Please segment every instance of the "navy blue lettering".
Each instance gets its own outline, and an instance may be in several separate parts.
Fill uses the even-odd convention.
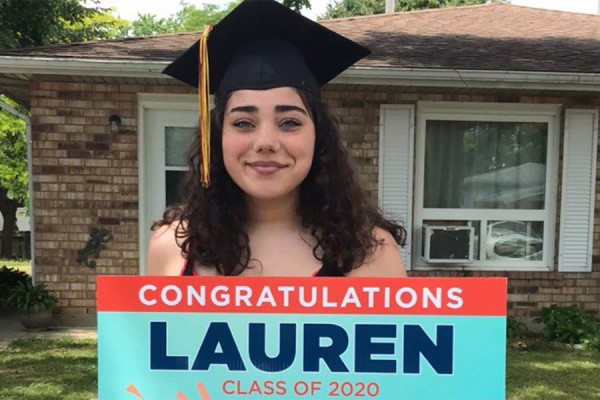
[[[306,372],[319,372],[319,360],[322,359],[328,366],[331,372],[350,372],[340,357],[342,353],[344,353],[348,346],[348,336],[346,332],[342,327],[332,324],[304,324],[304,340],[303,369]],[[331,339],[331,345],[327,346],[321,346],[320,338],[327,338]]]
[[[252,363],[255,367],[263,371],[270,372],[279,372],[289,368],[295,359],[296,351],[296,324],[286,323],[288,324],[280,324],[279,343],[279,354],[275,357],[270,357],[266,355],[266,324],[262,323],[249,323],[249,336],[248,340],[249,356]]]
[[[208,370],[212,364],[222,364],[226,365],[230,371],[245,371],[246,369],[232,334],[227,323],[223,322],[212,322],[208,327],[207,332],[201,345],[191,370]],[[217,353],[217,347],[220,345],[222,351]]]
[[[434,343],[419,325],[404,325],[404,332],[403,372],[416,374],[420,373],[420,353],[426,359],[434,370],[439,374],[453,374],[453,326],[449,325],[440,325],[436,326],[436,343]]]
[[[150,322],[150,370],[188,370],[189,367],[188,356],[171,356],[167,355],[167,322]]]
[[[396,367],[397,361],[389,359],[372,359],[372,355],[393,355],[395,350],[395,344],[391,342],[383,343],[379,342],[373,343],[372,338],[396,338],[396,325],[370,324],[357,324],[355,327],[355,372],[378,373],[396,373]]]

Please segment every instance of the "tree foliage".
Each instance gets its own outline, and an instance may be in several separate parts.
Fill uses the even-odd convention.
[[[0,186],[8,190],[8,197],[22,204],[27,204],[28,193],[27,156],[25,122],[3,110],[0,113]],[[6,97],[0,95],[0,100],[14,108],[18,108],[18,105]]]
[[[282,0],[282,4],[296,11],[296,12],[300,12],[303,8],[311,8],[310,0]]]
[[[329,4],[328,3],[325,13],[320,19],[326,19],[343,18],[366,15],[380,14],[385,12],[385,0],[338,0]],[[395,0],[395,12],[409,11],[425,9],[482,4],[486,2],[486,0]]]
[[[184,1],[180,1],[181,9],[171,16],[164,18],[160,18],[151,14],[139,14],[136,20],[131,23],[129,27],[120,33],[118,37],[134,37],[147,36],[180,32],[194,32],[203,30],[206,25],[217,23],[239,4],[243,0],[234,0],[223,7],[212,4],[203,4],[198,7],[192,4],[189,4]],[[282,0],[282,4],[298,12],[305,8],[311,8],[310,0]]]
[[[0,48],[19,48],[85,41],[99,39],[113,38],[127,25],[127,21],[119,20],[103,9],[95,7],[87,7],[82,0],[0,0]],[[3,110],[0,114],[0,212],[3,217],[3,226],[0,257],[5,258],[12,257],[12,241],[13,233],[16,229],[16,218],[17,208],[28,204],[27,152],[25,122]],[[0,100],[24,114],[28,112],[4,96],[0,96]]]
[[[27,147],[26,140],[25,122],[3,110],[0,113],[0,212],[3,218],[3,225],[0,258],[12,258],[12,241],[13,233],[16,229],[16,214],[19,206],[27,205],[28,199]],[[6,97],[0,95],[1,101],[19,111],[24,112],[18,105]]]
[[[20,48],[54,44],[78,42],[90,40],[114,38],[129,22],[114,17],[105,9],[97,7],[87,7],[82,0],[0,0],[0,48]],[[95,0],[88,0],[95,4]]]
[[[240,0],[230,2],[226,7],[220,7],[213,4],[204,4],[199,7],[192,4],[188,4],[183,1],[180,3],[181,9],[169,17],[165,18],[160,18],[151,14],[138,14],[138,18],[132,22],[126,31],[122,32],[121,36],[132,36],[136,37],[181,32],[191,32],[203,30],[206,25],[211,24],[215,24],[219,21],[241,2]]]

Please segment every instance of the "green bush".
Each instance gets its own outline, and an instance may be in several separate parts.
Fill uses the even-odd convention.
[[[598,340],[600,325],[598,319],[594,316],[575,305],[561,307],[555,304],[548,307],[544,307],[541,311],[541,316],[533,320],[535,323],[544,323],[543,332],[544,336],[549,340],[561,343],[576,344],[593,344],[593,342]]]
[[[0,309],[4,306],[8,298],[9,293],[11,289],[17,286],[22,283],[24,284],[30,281],[30,278],[28,274],[24,272],[14,268],[10,268],[3,265],[0,269]]]
[[[522,322],[512,317],[507,317],[507,338],[517,338],[525,336],[529,333],[527,326]]]
[[[20,310],[28,312],[37,312],[50,309],[58,302],[57,298],[48,290],[44,284],[33,285],[30,281],[25,283],[21,283],[17,286],[11,289],[7,300],[8,304]]]

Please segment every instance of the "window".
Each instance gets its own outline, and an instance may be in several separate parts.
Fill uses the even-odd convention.
[[[165,188],[166,204],[171,205],[179,201],[180,191],[180,183],[186,172],[188,170],[186,158],[187,152],[192,142],[194,137],[197,133],[198,129],[194,127],[182,127],[166,126],[164,130],[164,136],[165,150],[164,154],[165,176]]]
[[[475,260],[468,268],[499,270],[506,269],[547,270],[553,263],[557,174],[557,121],[560,110],[558,106],[510,105],[469,103],[420,103],[418,108],[416,164],[415,221],[414,232],[422,232],[422,225],[467,225],[475,228]],[[422,247],[422,237],[415,235],[415,250]],[[419,256],[415,267],[429,267]]]

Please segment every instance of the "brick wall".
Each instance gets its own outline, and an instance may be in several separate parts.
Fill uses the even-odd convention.
[[[581,108],[600,107],[600,97],[537,96],[500,93],[496,95],[433,93],[402,93],[389,90],[368,91],[344,90],[337,89],[325,91],[324,96],[332,112],[340,121],[340,127],[350,151],[357,160],[359,175],[373,195],[377,197],[378,173],[378,154],[379,138],[378,133],[380,104],[411,104],[416,106],[418,101],[486,102],[500,103],[504,102],[545,104],[562,104],[566,107]],[[508,297],[509,315],[521,317],[537,316],[541,308],[555,303],[564,305],[577,304],[600,315],[600,195],[596,201],[593,269],[591,273],[527,272],[411,271],[410,276],[497,276],[509,278]]]
[[[60,313],[68,315],[95,314],[95,279],[97,274],[116,274],[135,275],[139,273],[137,135],[137,92],[158,93],[189,93],[187,89],[178,87],[119,84],[101,84],[50,82],[39,81],[32,84],[31,99],[33,154],[33,202],[35,217],[36,280],[45,283],[58,294]],[[86,245],[92,227],[109,229],[112,236],[97,260],[96,270],[91,270],[76,262],[78,251]],[[123,120],[118,134],[111,134],[108,127],[108,118],[117,113]]]
[[[95,279],[97,274],[124,274],[135,275],[139,273],[138,248],[137,93],[192,93],[188,89],[178,86],[75,83],[37,81],[32,84],[32,115],[34,192],[36,275],[38,281],[47,283],[59,296],[59,312],[64,315],[83,315],[95,313]],[[508,96],[504,92],[497,95],[435,93],[431,88],[425,93],[406,93],[383,88],[369,91],[333,86],[324,91],[323,97],[338,120],[346,144],[356,163],[359,176],[371,194],[377,196],[379,129],[379,104],[414,104],[418,101],[560,103],[570,107],[600,107],[600,98]],[[576,303],[600,313],[600,216],[598,210],[593,273],[523,272],[479,273],[471,272],[468,276],[507,276],[509,280],[509,311],[514,316],[533,316],[542,307],[553,303],[568,304]],[[77,252],[85,246],[92,227],[109,228],[112,238],[101,252],[95,272],[77,263]],[[107,119],[116,113],[123,119],[119,134],[110,134]],[[435,275],[464,275],[464,272],[412,272],[412,276]]]

